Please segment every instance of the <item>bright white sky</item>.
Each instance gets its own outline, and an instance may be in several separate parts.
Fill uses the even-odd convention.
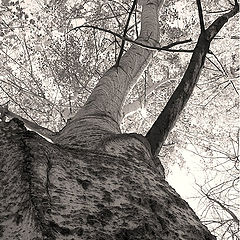
[[[171,167],[171,173],[168,175],[167,180],[169,183],[181,196],[183,198],[189,203],[192,208],[196,208],[197,204],[196,200],[189,198],[196,195],[196,189],[194,188],[195,182],[195,178],[199,180],[203,177],[199,162],[200,159],[194,154],[188,151],[183,149],[183,150],[182,154],[186,162],[185,167],[181,168],[180,167],[177,163],[172,166],[174,167]]]

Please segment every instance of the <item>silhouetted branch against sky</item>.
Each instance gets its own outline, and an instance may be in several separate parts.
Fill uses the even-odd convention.
[[[165,107],[151,128],[148,132],[146,136],[150,144],[153,155],[158,155],[169,133],[174,126],[178,118],[192,94],[193,90],[196,85],[200,75],[202,67],[203,67],[207,53],[209,52],[210,44],[216,35],[228,20],[239,12],[239,6],[236,0],[233,9],[219,17],[205,30],[203,20],[201,5],[199,0],[197,0],[201,30],[200,34],[191,59],[187,69],[180,83],[170,98]]]
[[[74,30],[78,30],[82,28],[90,28],[106,32],[115,36],[116,37],[120,38],[124,42],[129,42],[141,47],[152,50],[164,51],[175,52],[193,52],[193,50],[175,49],[170,49],[173,47],[182,44],[188,43],[192,41],[192,38],[188,39],[171,43],[165,46],[158,46],[160,47],[152,46],[148,45],[141,42],[136,41],[138,40],[133,40],[125,35],[125,36],[107,29],[92,25],[81,25],[83,26],[79,26],[69,31],[70,32]]]
[[[201,32],[204,32],[205,31],[205,27],[204,22],[202,9],[201,0],[197,0],[198,13],[199,17],[200,26]]]
[[[125,40],[123,39],[126,37],[128,30],[129,23],[131,18],[131,16],[136,6],[137,2],[137,0],[134,0],[130,11],[129,14],[125,27],[123,34],[123,38],[121,47],[120,49],[118,58],[116,62],[116,66],[119,66],[119,63],[124,51]]]

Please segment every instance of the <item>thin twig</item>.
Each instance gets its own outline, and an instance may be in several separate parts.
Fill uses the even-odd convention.
[[[162,47],[161,51],[162,50],[168,50],[168,49],[173,47],[174,46],[181,44],[184,44],[192,41],[191,37],[190,39],[186,40],[179,41],[172,43],[171,43],[166,46]],[[188,50],[191,51],[193,50]]]
[[[112,8],[110,4],[108,4],[109,7],[112,13],[118,24],[119,28],[121,27],[121,24],[118,18]]]
[[[206,11],[207,14],[215,14],[224,13],[230,11],[230,9],[225,10],[213,11]]]
[[[134,0],[130,11],[128,17],[125,27],[123,34],[123,37],[124,38],[126,37],[128,29],[129,21],[130,23],[131,16],[134,10],[137,3],[137,0]],[[124,50],[125,40],[123,39],[122,42],[121,48],[119,54],[118,58],[116,62],[116,66],[119,66],[119,63],[122,56]]]
[[[199,18],[200,24],[201,32],[205,32],[205,28],[204,24],[203,13],[201,4],[201,0],[196,0],[198,9]]]
[[[137,4],[136,6],[134,15],[135,19],[135,25],[136,35],[137,39],[139,35],[138,31],[138,27],[137,24],[138,26],[137,19]]]
[[[228,76],[228,74],[225,69],[223,65],[216,55],[212,52],[211,53],[217,61],[221,67],[226,76]]]
[[[77,30],[83,28],[91,28],[106,32],[111,34],[123,40],[127,41],[144,48],[152,50],[164,51],[175,52],[187,52],[192,53],[193,51],[193,50],[175,49],[169,49],[172,47],[181,44],[187,43],[192,41],[192,39],[182,40],[184,41],[178,41],[162,47],[156,47],[147,45],[140,42],[135,41],[127,37],[124,37],[117,33],[107,29],[102,28],[97,26],[89,25],[84,25],[74,28],[68,32],[75,30]]]
[[[224,71],[223,73],[222,69],[219,68],[210,58],[206,57],[206,58],[209,62],[213,64],[213,66],[215,66],[217,70],[223,74],[224,76]]]

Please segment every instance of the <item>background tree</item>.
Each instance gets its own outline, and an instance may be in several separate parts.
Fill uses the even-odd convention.
[[[149,151],[141,142],[146,143],[145,139],[138,135],[118,135],[119,131],[119,127],[115,124],[121,122],[121,117],[120,110],[124,100],[130,88],[129,84],[134,85],[141,71],[151,58],[151,52],[148,48],[150,47],[159,48],[158,44],[156,44],[158,28],[156,22],[157,11],[155,9],[154,11],[156,15],[152,16],[152,12],[149,11],[150,7],[156,7],[154,4],[150,5],[143,3],[142,24],[141,32],[136,43],[147,45],[147,48],[145,48],[133,45],[122,58],[121,53],[117,59],[117,64],[103,75],[103,76],[83,107],[58,135],[54,134],[46,129],[38,127],[38,132],[42,133],[60,145],[71,149],[65,149],[64,152],[65,157],[70,156],[75,158],[74,151],[72,148],[79,149],[80,146],[83,149],[90,149],[94,151],[95,148],[102,150],[116,157],[114,158],[121,157],[125,158],[131,154],[133,159],[143,158],[152,166],[160,165],[159,164],[154,157],[149,156]],[[26,222],[26,212],[35,213],[36,217],[31,223],[34,224],[38,223],[38,228],[36,229],[26,228],[30,235],[38,234],[52,238],[56,235],[68,235],[69,237],[73,235],[92,234],[91,231],[95,228],[100,229],[98,223],[104,223],[104,219],[113,216],[110,208],[106,217],[105,205],[97,208],[103,208],[100,215],[100,211],[95,214],[87,216],[87,227],[79,228],[70,224],[70,228],[62,227],[64,222],[58,221],[53,217],[55,214],[50,212],[62,201],[51,201],[52,194],[58,187],[51,186],[50,176],[54,177],[54,173],[58,175],[62,171],[61,169],[55,172],[52,172],[53,165],[60,166],[56,160],[56,155],[54,154],[49,159],[50,154],[40,156],[46,160],[41,166],[43,168],[36,168],[36,162],[31,160],[40,157],[35,155],[39,150],[32,145],[36,136],[29,136],[16,133],[15,140],[20,140],[19,142],[11,141],[4,145],[6,152],[12,152],[8,148],[19,143],[20,152],[13,148],[13,151],[10,157],[13,161],[6,161],[13,164],[14,156],[18,152],[21,156],[20,157],[23,168],[19,168],[23,171],[25,177],[22,182],[27,182],[29,189],[23,188],[23,192],[15,194],[24,197],[31,206],[24,212],[20,201],[19,206],[18,204],[19,209],[13,211],[14,218],[13,222],[16,222],[17,225],[25,226]],[[235,9],[219,18],[205,31],[203,21],[201,17],[201,9],[198,2],[202,30],[199,40],[188,69],[179,86],[172,96],[165,109],[159,117],[168,120],[160,122],[166,125],[162,128],[157,127],[158,135],[154,129],[158,123],[158,119],[154,124],[152,129],[147,135],[153,155],[157,155],[176,119],[192,92],[194,86],[199,75],[199,70],[202,68],[204,59],[209,47],[209,43],[225,22],[237,12],[238,8],[237,2],[235,5]],[[150,231],[153,238],[159,231],[163,233],[159,228],[160,225],[165,229],[164,231],[166,236],[178,234],[180,236],[178,230],[173,230],[170,234],[167,229],[170,228],[170,223],[166,224],[165,220],[173,219],[170,215],[168,217],[164,216],[162,220],[159,217],[158,221],[162,222],[157,226],[148,226],[144,222],[144,227],[141,225],[143,222],[135,228],[131,227],[130,229],[126,228],[121,229],[119,233],[112,229],[115,234],[115,237],[122,237],[129,238],[131,235],[135,235],[135,238],[141,236],[143,231],[151,240]],[[58,80],[61,76],[62,82],[66,76],[74,76],[77,81],[79,77],[77,73],[78,67],[74,67],[78,59],[76,58],[73,62],[73,68],[69,68],[68,64],[64,65],[64,61],[56,61],[56,66],[59,67],[59,63],[63,63],[63,71],[59,71],[59,77],[54,78],[59,92],[64,93],[64,88],[59,84]],[[34,81],[39,92],[36,94],[30,93],[36,97],[40,97],[51,104],[51,101],[45,97],[45,91],[43,91],[42,86],[36,79],[32,65],[30,65],[29,75]],[[154,17],[155,25],[152,29],[156,31],[153,35],[148,33],[149,29],[144,27],[144,24],[149,24],[147,20],[150,16]],[[90,180],[86,180],[78,179],[77,182],[86,190],[91,182]],[[43,148],[45,146],[47,151],[52,153],[56,151],[52,145],[46,145],[39,138],[40,144]],[[26,40],[24,35],[24,43],[26,54],[29,63],[31,61],[28,46],[26,46]],[[7,234],[12,231],[10,226],[10,231],[5,221],[3,228],[3,231]],[[88,158],[89,152],[84,152],[81,157],[85,157],[86,159],[95,159],[92,155]],[[4,125],[3,130],[8,127],[13,128],[17,127],[12,121],[10,125]],[[115,106],[113,107],[106,97],[101,94],[106,93],[111,101],[112,99]],[[68,62],[68,58],[69,48],[65,47],[66,55],[65,62]],[[139,70],[129,71],[129,67],[134,67],[140,66]],[[139,204],[147,207],[148,203],[144,203],[146,199],[142,199]],[[136,51],[139,58],[128,57]],[[197,233],[197,236],[203,238],[203,234],[209,234],[201,230],[201,234]],[[136,201],[127,198],[132,209],[132,205]],[[123,42],[127,41],[124,30],[122,37]],[[70,93],[68,99],[70,109],[72,110]],[[13,116],[13,113],[9,113],[9,111],[5,109],[5,113],[11,117]],[[167,45],[167,47],[160,49],[167,50],[174,45]],[[5,188],[3,193],[5,194],[12,188]],[[156,209],[152,208],[153,206],[150,204],[151,211],[156,213]],[[61,174],[68,177],[69,176],[68,171]],[[9,60],[10,56],[5,52],[3,53],[8,57],[5,59]],[[188,235],[191,236],[195,230],[192,229]],[[23,156],[21,154],[21,150],[27,154]],[[37,194],[41,200],[37,200],[35,194]],[[23,234],[24,229],[20,230],[19,234]],[[193,75],[191,69],[197,70]],[[21,170],[16,176],[22,175]],[[177,229],[180,229],[180,225],[176,224]],[[41,172],[45,167],[46,173]],[[72,96],[76,96],[76,92],[74,91]],[[189,84],[189,79],[192,80],[192,84]],[[176,107],[167,107],[172,104]],[[1,89],[6,93],[5,87]],[[11,199],[15,198],[10,193]],[[194,226],[194,227],[199,226],[197,222]],[[134,193],[131,189],[131,193],[134,197]],[[154,201],[154,207],[158,205]],[[28,125],[31,124],[23,119]],[[144,191],[141,191],[136,194],[138,195]],[[91,230],[89,225],[94,226]],[[16,64],[19,62],[11,60]],[[121,210],[120,208],[119,212],[127,212]],[[83,216],[86,217],[84,212],[82,212]],[[21,6],[17,8],[21,11]],[[24,14],[20,14],[19,19]],[[8,74],[12,74],[11,69]],[[144,81],[146,87],[146,77]],[[83,89],[87,89],[85,84]],[[57,179],[62,183],[62,179]],[[133,187],[134,183],[131,183],[131,187]],[[36,189],[41,190],[36,193]],[[30,137],[31,141],[26,140]],[[103,181],[104,177],[102,176],[101,181]],[[140,215],[143,220],[142,212]],[[34,23],[34,20],[28,22]],[[7,174],[7,180],[10,174]],[[170,189],[168,186],[164,189]],[[5,213],[5,219],[8,214]],[[128,148],[131,144],[133,147]],[[74,46],[72,42],[70,46]],[[130,64],[134,62],[134,66]],[[21,64],[18,68],[22,68]],[[13,75],[14,79],[18,79]],[[113,84],[109,89],[109,85]],[[120,149],[116,147],[122,146]],[[104,158],[101,154],[100,158]],[[117,198],[117,194],[113,197]],[[180,206],[179,203],[174,204]],[[20,106],[22,105],[15,101]],[[118,178],[118,183],[121,182]],[[159,213],[154,217],[159,216]],[[75,89],[74,84],[73,85],[73,89]],[[135,154],[133,150],[137,151]],[[90,175],[94,174],[92,171]],[[100,189],[104,192],[106,190]],[[126,219],[124,217],[119,219]],[[48,62],[47,65],[51,66]],[[160,176],[163,177],[161,172]],[[132,68],[133,70],[138,68]],[[113,91],[117,89],[117,92]],[[141,150],[139,153],[139,147]],[[142,171],[144,168],[142,165]],[[69,184],[72,181],[68,181]],[[96,188],[98,191],[100,188]],[[42,193],[40,197],[39,193]],[[59,214],[59,211],[55,211]],[[15,133],[12,132],[13,136]],[[49,8],[51,9],[51,4]],[[62,206],[64,209],[64,204]],[[186,238],[186,236],[181,235]]]

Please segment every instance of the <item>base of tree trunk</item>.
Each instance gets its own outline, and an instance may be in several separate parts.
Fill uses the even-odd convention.
[[[22,123],[15,119],[8,123],[1,122],[0,129],[1,138],[0,143],[1,147],[0,166],[1,175],[0,190],[0,237],[5,240],[22,239],[106,239],[131,240],[144,239],[155,240],[184,239],[205,240],[215,239],[201,222],[190,207],[160,175],[152,166],[135,154],[137,149],[129,148],[125,155],[117,156],[99,151],[68,149],[50,143],[35,133],[26,130]]]

